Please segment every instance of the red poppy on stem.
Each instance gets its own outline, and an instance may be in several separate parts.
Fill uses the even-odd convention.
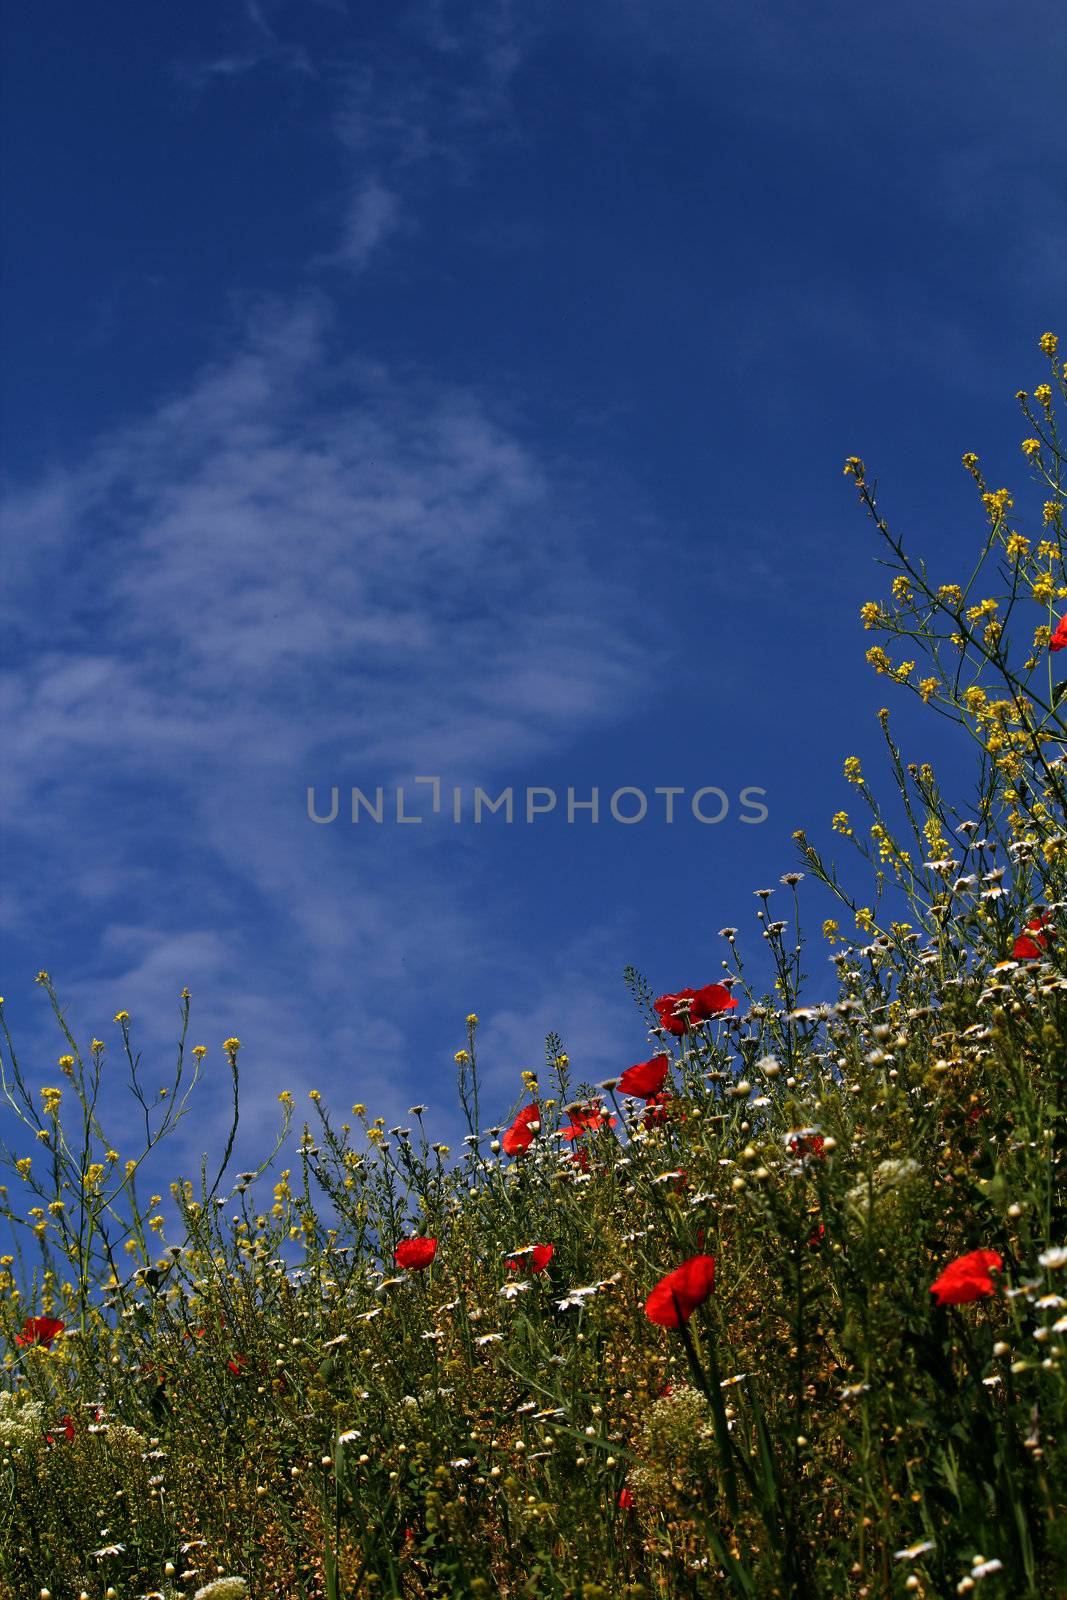
[[[564,1141],[573,1142],[584,1138],[585,1134],[595,1131],[606,1123],[610,1127],[616,1126],[617,1118],[613,1116],[607,1117],[597,1102],[591,1102],[588,1106],[572,1108],[570,1112],[571,1121],[569,1125],[561,1130],[561,1137]],[[589,1170],[588,1154],[585,1148],[580,1146],[576,1149],[572,1159],[578,1162],[584,1172]]]
[[[995,1285],[990,1275],[992,1270],[1001,1271],[1003,1264],[1001,1256],[994,1250],[978,1249],[952,1261],[929,1288],[939,1306],[964,1304],[995,1293]]]
[[[524,1251],[514,1258],[510,1259],[507,1264],[511,1270],[528,1270],[534,1273],[539,1273],[547,1267],[554,1253],[554,1245],[536,1245],[531,1251]]]
[[[819,1222],[808,1238],[806,1242],[808,1246],[813,1248],[817,1246],[825,1235],[825,1223]]]
[[[69,1414],[65,1414],[61,1419],[61,1421],[66,1438],[68,1442],[72,1442],[75,1436],[75,1431],[73,1422]],[[55,1439],[52,1433],[46,1433],[45,1438],[50,1445],[55,1443]]]
[[[521,1110],[503,1135],[501,1143],[504,1154],[514,1155],[528,1148],[540,1127],[541,1119],[539,1108],[535,1102]]]
[[[646,1103],[646,1109],[642,1117],[643,1127],[648,1128],[665,1123],[670,1119],[670,1105],[675,1097],[668,1091],[663,1091],[649,1097]],[[686,1120],[684,1111],[678,1115],[678,1121]]]
[[[1051,920],[1049,912],[1045,911],[1032,918],[1026,925],[1027,931],[1017,937],[1012,948],[1012,958],[1016,960],[1038,959],[1047,945],[1052,934],[1048,926]]]
[[[669,1059],[667,1053],[661,1053],[647,1061],[631,1066],[623,1072],[616,1086],[621,1094],[649,1099],[658,1093],[662,1088],[667,1076],[669,1065]]]
[[[676,993],[662,996],[653,1002],[663,1028],[674,1035],[682,1035],[690,1028],[737,1007],[739,1003],[724,985],[712,983],[698,990],[684,989]],[[679,1010],[679,1002],[688,1002],[688,1006],[683,1005]]]
[[[645,1313],[649,1320],[659,1326],[675,1328],[688,1321],[696,1307],[706,1300],[714,1288],[715,1270],[715,1258],[709,1255],[695,1255],[661,1279],[648,1296],[645,1307]]]
[[[48,1350],[59,1333],[64,1331],[66,1324],[61,1320],[45,1316],[40,1317],[32,1316],[25,1319],[21,1333],[15,1335],[15,1344],[22,1346],[39,1344]]]
[[[616,1126],[618,1118],[606,1115],[599,1101],[591,1101],[587,1105],[571,1107],[569,1111],[570,1125],[562,1130],[561,1137],[565,1140],[574,1140],[587,1131],[595,1131],[605,1124],[610,1127]]]
[[[247,1366],[247,1358],[238,1353],[235,1357],[227,1362],[227,1366],[231,1373],[236,1376],[240,1376],[244,1367]]]
[[[824,1137],[819,1133],[797,1132],[788,1136],[786,1141],[789,1152],[801,1160],[818,1159],[825,1160]]]
[[[1049,647],[1050,653],[1055,653],[1067,647],[1067,614],[1059,620],[1059,622],[1049,641]]]
[[[627,1487],[623,1487],[619,1493],[617,1502],[619,1509],[626,1510],[632,1510],[634,1507],[634,1498],[631,1490]]]
[[[394,1258],[398,1266],[405,1269],[423,1270],[431,1264],[436,1254],[437,1246],[436,1238],[417,1237],[400,1241],[394,1252]]]

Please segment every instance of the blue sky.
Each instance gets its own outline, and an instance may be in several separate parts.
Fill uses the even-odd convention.
[[[241,1036],[247,1077],[242,1159],[265,1147],[283,1086],[396,1117],[416,1098],[453,1129],[454,1055],[468,1010],[480,1014],[487,1095],[506,1109],[553,1028],[589,1080],[644,1057],[646,1034],[620,979],[632,961],[659,991],[715,978],[725,923],[742,927],[759,962],[754,892],[796,865],[792,829],[826,840],[850,751],[875,768],[882,688],[866,668],[858,605],[880,589],[871,533],[840,468],[856,452],[877,472],[889,514],[947,582],[972,554],[981,524],[960,454],[974,448],[996,482],[1024,483],[1012,394],[1040,369],[1035,340],[1063,308],[1065,134],[1057,97],[1062,16],[1052,3],[844,6],[634,0],[357,6],[344,0],[193,0],[179,8],[7,7],[4,76],[3,400],[3,994],[33,1082],[54,1082],[57,1050],[32,975],[52,971],[78,1031],[111,1040],[123,1006],[161,1084],[185,983],[209,1070],[183,1157],[217,1145],[227,1106],[220,1041]],[[545,816],[532,823],[312,824],[305,791],[395,786],[434,773],[448,786],[576,791],[719,786],[732,806],[718,826],[651,813],[635,826]],[[911,719],[909,753],[964,779],[938,719]],[[737,796],[747,785],[765,790],[766,822],[742,824]],[[832,973],[817,937],[808,963],[814,1000],[830,992]],[[804,899],[811,932],[830,908],[814,891]]]

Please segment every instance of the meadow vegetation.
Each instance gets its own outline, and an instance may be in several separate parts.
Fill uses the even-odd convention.
[[[862,608],[875,672],[975,743],[976,787],[966,803],[944,797],[932,766],[907,761],[882,710],[889,785],[880,799],[852,756],[832,828],[852,857],[838,865],[798,834],[798,865],[753,895],[758,960],[744,958],[747,934],[724,927],[714,979],[705,952],[679,952],[681,988],[660,996],[633,970],[635,1064],[592,1084],[553,1035],[542,1068],[516,1075],[514,1104],[484,1104],[475,1015],[455,1044],[463,1148],[437,1142],[419,1105],[391,1129],[362,1104],[335,1114],[315,1089],[291,1167],[278,1166],[296,1108],[283,1092],[277,1146],[253,1171],[232,1174],[242,1048],[190,1048],[187,993],[172,1083],[149,1090],[129,1015],[115,1017],[117,1047],[74,1039],[49,974],[38,974],[63,1039],[54,1068],[23,1068],[4,1023],[1,1064],[9,1183],[0,1192],[12,1246],[0,1259],[0,1595],[3,1599],[334,1600],[344,1597],[852,1597],[979,1595],[981,1600],[1067,1596],[1067,1185],[1067,750],[1056,665],[1067,638],[1063,557],[1064,449],[1057,422],[1067,383],[1054,335],[1043,335],[1044,382],[1020,396],[1032,483],[1022,511],[968,454],[982,538],[957,582],[938,582],[890,528],[862,461],[845,463],[892,575],[885,597]],[[213,1061],[233,1082],[234,1128],[218,1163],[174,1182],[169,1223],[143,1179]],[[137,1149],[101,1124],[101,1087],[123,1070],[143,1109]],[[836,898],[810,938],[801,911]]]

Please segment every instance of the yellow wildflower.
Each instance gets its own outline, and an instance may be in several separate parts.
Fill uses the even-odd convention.
[[[999,523],[1010,509],[1014,508],[1014,502],[1009,492],[1005,487],[993,492],[988,492],[983,495],[983,503],[991,520],[995,524]]]

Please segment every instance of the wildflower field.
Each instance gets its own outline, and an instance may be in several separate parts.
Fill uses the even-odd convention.
[[[166,1222],[139,1169],[182,1117],[213,1058],[240,1095],[241,1043],[192,1048],[188,993],[172,1085],[158,1100],[143,1090],[134,1019],[119,1011],[109,1044],[74,1039],[49,974],[37,976],[60,1028],[57,1065],[21,1064],[5,1021],[2,1048],[6,1242],[0,1260],[0,1597],[4,1600],[269,1600],[452,1596],[615,1597],[1067,1597],[1067,827],[1067,743],[1057,665],[1067,641],[1063,532],[1065,448],[1056,424],[1067,386],[1055,335],[1042,336],[1043,382],[1020,400],[1031,489],[992,488],[970,454],[980,539],[957,583],[937,583],[890,528],[860,459],[845,464],[893,575],[885,597],[862,608],[874,671],[976,744],[974,792],[947,798],[930,766],[908,763],[882,710],[889,785],[881,800],[852,756],[841,781],[854,806],[833,816],[842,863],[797,834],[798,863],[755,891],[752,928],[721,930],[721,951],[681,951],[669,994],[631,970],[635,1060],[594,1084],[551,1035],[542,1071],[516,1073],[514,1103],[487,1105],[479,1089],[478,1017],[455,1042],[464,1149],[447,1149],[413,1105],[408,1127],[386,1128],[363,1104],[332,1112],[314,1090],[294,1168],[279,1168],[295,1102],[283,1093],[277,1146],[253,1172],[230,1172],[233,1144],[172,1185],[173,1221]],[[140,1146],[97,1116],[102,1077],[127,1073],[145,1111]]]

